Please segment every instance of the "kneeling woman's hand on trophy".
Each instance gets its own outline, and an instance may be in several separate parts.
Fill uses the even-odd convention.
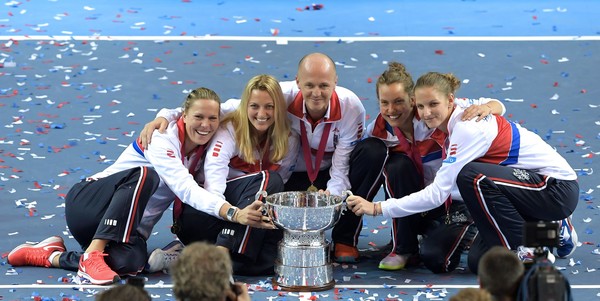
[[[353,195],[347,196],[346,202],[348,207],[352,212],[358,216],[366,215],[370,215],[374,216],[382,214],[381,205],[379,202],[370,202],[359,196]]]
[[[255,228],[270,229],[276,229],[276,227],[268,216],[263,215],[263,202],[257,200],[243,209],[238,210],[234,217],[234,221],[243,225],[247,225]]]

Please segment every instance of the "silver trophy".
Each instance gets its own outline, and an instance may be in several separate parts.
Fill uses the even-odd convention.
[[[279,244],[278,258],[275,267],[276,278],[274,282],[284,290],[295,291],[319,291],[333,288],[335,284],[329,253],[329,244],[325,237],[325,230],[333,228],[345,206],[344,199],[351,192],[345,191],[344,196],[328,195],[319,192],[299,191],[292,191],[273,194],[266,197],[265,206],[268,214],[276,226],[284,230],[284,237]]]

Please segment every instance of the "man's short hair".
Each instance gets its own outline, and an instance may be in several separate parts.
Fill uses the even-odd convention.
[[[143,288],[128,284],[118,285],[99,293],[95,297],[95,301],[150,301],[151,299],[147,291]]]
[[[478,288],[463,288],[456,294],[450,297],[449,301],[491,301],[493,300],[491,294],[487,290]]]
[[[216,246],[203,242],[195,242],[186,246],[171,267],[170,272],[173,282],[173,291],[177,300],[193,300],[218,301],[223,300],[225,293],[230,289],[231,285],[232,266],[229,254],[224,250],[220,250]]]
[[[495,298],[507,298],[514,299],[524,272],[524,267],[522,262],[514,252],[504,247],[498,246],[494,246],[487,251],[480,259],[478,266],[478,275],[480,286],[490,292]]]

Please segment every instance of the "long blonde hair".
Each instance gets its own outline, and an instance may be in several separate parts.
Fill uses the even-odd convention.
[[[274,124],[268,128],[267,137],[271,141],[272,149],[270,153],[270,162],[276,162],[282,160],[288,152],[288,139],[290,132],[290,125],[287,116],[287,106],[279,82],[271,75],[262,74],[251,78],[244,89],[239,107],[224,118],[222,124],[225,125],[231,121],[235,131],[235,140],[239,150],[240,156],[246,163],[253,163],[257,159],[254,155],[254,151],[260,143],[259,138],[248,118],[248,105],[252,91],[256,89],[267,92],[274,102]]]

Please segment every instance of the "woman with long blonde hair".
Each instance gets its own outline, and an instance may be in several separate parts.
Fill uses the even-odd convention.
[[[282,236],[281,230],[265,229],[245,226],[235,221],[246,219],[245,210],[238,210],[254,204],[257,194],[262,201],[261,191],[271,194],[283,191],[285,182],[290,176],[298,154],[299,142],[298,136],[292,133],[286,113],[287,106],[278,82],[272,75],[258,75],[250,79],[242,93],[241,101],[237,109],[225,116],[208,149],[204,167],[204,189],[223,198],[235,206],[228,213],[227,220],[221,220],[184,205],[181,221],[181,231],[178,235],[184,244],[202,240],[208,240],[229,251],[234,263],[234,273],[258,275],[272,274],[277,252],[277,244]]]

